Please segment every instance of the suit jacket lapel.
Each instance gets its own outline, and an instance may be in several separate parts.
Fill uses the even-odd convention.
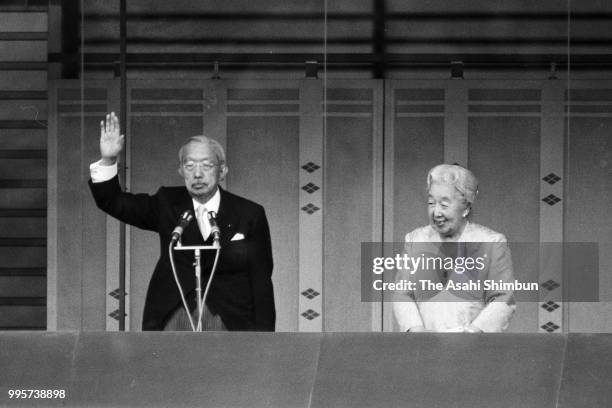
[[[224,191],[224,190],[220,188],[221,197],[219,209],[217,216],[217,222],[221,232],[221,246],[229,242],[236,232],[236,226],[239,219],[239,214],[236,209],[231,195]]]

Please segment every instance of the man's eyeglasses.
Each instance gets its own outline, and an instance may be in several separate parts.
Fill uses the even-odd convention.
[[[205,172],[209,172],[213,170],[218,164],[215,164],[207,162],[186,161],[182,165],[183,169],[188,172],[192,172],[196,170],[197,167],[199,167]]]

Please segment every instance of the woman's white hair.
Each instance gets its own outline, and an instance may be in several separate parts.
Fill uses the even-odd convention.
[[[427,190],[429,190],[432,184],[437,183],[452,185],[463,197],[469,205],[473,204],[478,193],[478,181],[471,171],[459,165],[440,164],[432,168],[429,172],[427,178]]]
[[[221,144],[217,141],[206,136],[202,135],[197,135],[191,137],[187,139],[180,149],[178,154],[179,156],[179,163],[183,163],[183,158],[185,147],[191,143],[198,143],[207,144],[211,148],[218,160],[220,165],[224,165],[226,162],[226,158],[224,149]]]

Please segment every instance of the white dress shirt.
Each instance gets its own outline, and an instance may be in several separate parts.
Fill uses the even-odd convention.
[[[199,202],[192,198],[193,202],[194,209],[198,223],[199,229],[205,241],[208,237],[211,230],[211,226],[206,213],[213,211],[217,214],[219,209],[220,203],[220,192],[218,187],[215,193],[207,202],[203,204]],[[202,207],[205,211],[199,216]]]
[[[90,175],[93,183],[98,183],[107,181],[111,179],[118,174],[118,167],[116,162],[112,165],[108,166],[101,164],[102,159],[90,164]]]

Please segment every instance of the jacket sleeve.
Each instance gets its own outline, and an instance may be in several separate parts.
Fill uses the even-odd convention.
[[[485,307],[471,323],[480,329],[484,332],[501,332],[506,330],[515,311],[516,306],[512,291],[496,290],[490,290],[484,292],[484,297]],[[487,279],[510,283],[514,281],[513,267],[510,250],[505,237],[502,235],[491,244],[491,263]]]
[[[118,180],[118,175],[107,181],[97,183],[93,183],[90,178],[89,185],[97,206],[102,210],[113,217],[121,221],[145,230],[158,231],[159,217],[159,205],[157,197],[159,192],[152,196],[147,194],[133,194],[122,191],[121,187]]]
[[[254,303],[255,325],[255,330],[260,331],[274,331],[276,318],[275,309],[273,287],[271,276],[272,274],[273,264],[270,233],[268,224],[264,209],[259,206],[250,234],[247,238],[250,242],[249,251],[249,274],[250,282]]]
[[[425,326],[421,316],[412,291],[405,291],[394,295],[393,310],[400,331],[404,332],[409,330],[410,328],[418,326]],[[411,280],[410,273],[405,269],[397,272],[396,281],[401,281],[402,279]],[[412,247],[412,236],[409,232],[406,236],[405,252],[411,255]]]

